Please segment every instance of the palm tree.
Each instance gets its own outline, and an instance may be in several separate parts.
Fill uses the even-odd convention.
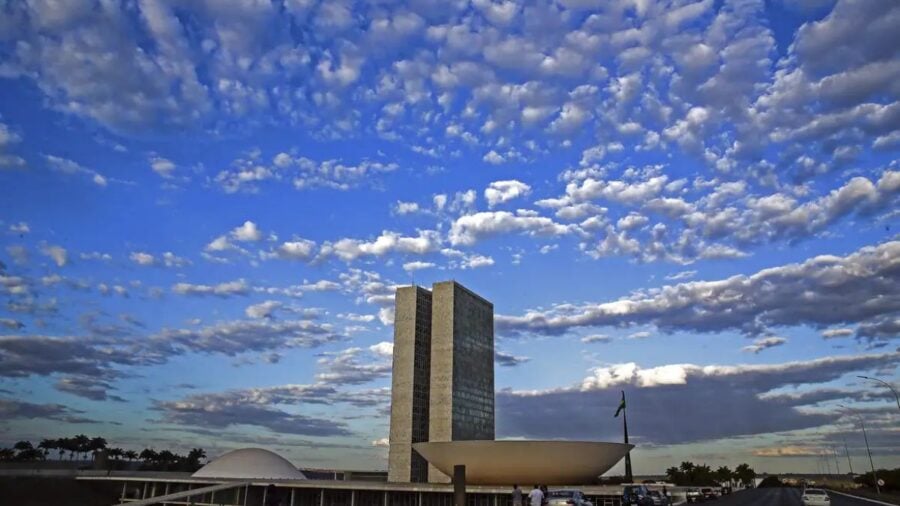
[[[43,439],[38,446],[39,449],[43,450],[45,457],[49,454],[51,449],[57,449],[57,440],[51,439]]]
[[[753,482],[756,476],[755,472],[747,463],[743,463],[736,467],[734,474],[736,479],[742,483],[746,487],[750,486]]]
[[[124,452],[125,459],[126,457],[129,461],[133,461],[133,460],[138,458],[138,454],[136,451],[132,450],[128,450]]]
[[[156,462],[159,458],[158,454],[154,449],[146,448],[139,453],[139,458],[146,463],[149,464]]]
[[[0,448],[0,461],[9,461],[14,459],[15,455],[15,450],[8,448]]]
[[[94,437],[89,440],[88,447],[92,454],[92,460],[94,460],[97,453],[107,447],[107,442],[104,438],[100,437]]]
[[[19,441],[14,444],[13,449],[21,452],[22,451],[32,450],[34,449],[32,443],[29,441]]]
[[[666,474],[669,481],[674,484],[679,486],[683,481],[683,473],[678,467],[672,466],[666,470]]]
[[[720,466],[715,472],[715,476],[718,481],[722,484],[727,484],[730,488],[733,475],[733,473],[728,466]]]
[[[65,451],[69,452],[69,457],[72,461],[78,448],[73,438],[62,438],[57,441],[60,447],[60,452],[61,454]]]
[[[73,439],[75,450],[80,454],[86,455],[90,450],[90,445],[91,439],[85,435],[81,434],[80,435],[76,435]]]

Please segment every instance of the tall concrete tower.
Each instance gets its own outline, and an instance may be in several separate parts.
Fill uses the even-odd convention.
[[[411,443],[425,441],[494,440],[494,345],[492,304],[454,281],[434,283],[431,292],[419,287],[398,288],[396,296],[389,465],[389,481],[416,481],[449,482],[450,478],[431,466],[411,448]]]
[[[426,460],[413,450],[412,443],[428,441],[429,425],[429,391],[431,350],[432,294],[426,289],[416,286],[398,287],[395,297],[394,338],[392,376],[392,391],[388,480],[402,482],[426,482],[428,469]]]
[[[494,440],[495,433],[493,304],[453,281],[434,283],[432,290],[433,311],[432,320],[429,432],[429,441]],[[429,482],[449,482],[450,478],[429,464],[428,476]]]

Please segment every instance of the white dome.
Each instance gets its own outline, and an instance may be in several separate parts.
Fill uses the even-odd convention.
[[[262,479],[285,480],[302,480],[307,478],[294,465],[274,452],[258,448],[246,448],[231,451],[213,460],[194,473],[191,477],[200,478],[231,479]]]

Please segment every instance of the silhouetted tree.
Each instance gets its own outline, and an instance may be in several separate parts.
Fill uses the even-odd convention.
[[[741,483],[745,487],[752,486],[754,481],[756,477],[756,473],[747,463],[743,463],[736,467],[734,473],[735,479]]]
[[[100,437],[94,437],[89,440],[87,446],[92,455],[92,460],[94,460],[97,453],[107,447],[107,442],[104,438]]]
[[[158,454],[154,449],[146,448],[140,452],[139,457],[142,461],[148,464],[155,463],[158,459]]]
[[[73,438],[74,447],[76,452],[86,457],[87,454],[90,450],[90,445],[91,439],[85,435],[81,434],[77,435]]]
[[[43,439],[38,446],[43,452],[45,456],[49,455],[51,449],[55,449],[57,448],[56,444],[56,440],[52,439]]]
[[[729,467],[725,466],[721,466],[714,473],[715,477],[720,484],[730,486],[733,479],[734,473]]]

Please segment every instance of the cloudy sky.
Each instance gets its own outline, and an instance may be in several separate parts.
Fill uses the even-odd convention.
[[[881,0],[567,0],[509,1],[125,0],[11,1],[0,13],[0,132],[0,442],[87,433],[128,448],[204,446],[211,455],[235,447],[264,445],[307,467],[386,468],[393,294],[397,285],[456,279],[495,303],[498,437],[619,440],[621,421],[612,417],[621,390],[627,390],[637,473],[655,473],[686,459],[720,466],[748,461],[759,470],[823,471],[826,453],[847,443],[856,471],[866,464],[858,421],[841,403],[865,416],[877,466],[900,466],[899,415],[888,390],[855,377],[862,374],[898,381],[900,314],[900,3]]]

